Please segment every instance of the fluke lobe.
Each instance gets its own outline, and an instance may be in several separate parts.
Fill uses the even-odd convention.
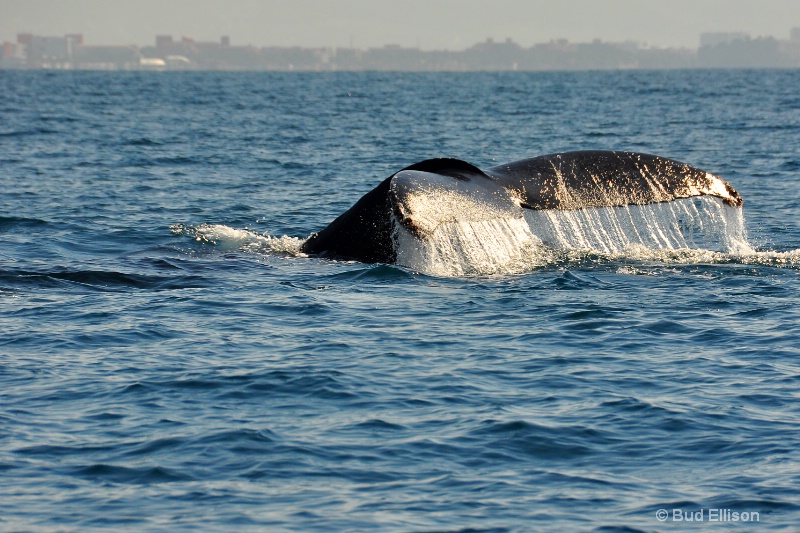
[[[312,235],[302,246],[302,252],[324,257],[373,263],[396,263],[397,232],[406,231],[421,241],[430,238],[441,224],[480,221],[501,218],[522,218],[525,210],[572,210],[650,204],[703,195],[714,196],[731,207],[741,207],[744,201],[728,183],[716,176],[680,162],[648,154],[612,151],[575,151],[539,156],[481,170],[473,165],[457,159],[429,159],[404,168],[386,179],[320,232]]]

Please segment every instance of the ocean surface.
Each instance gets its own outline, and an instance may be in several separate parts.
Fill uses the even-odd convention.
[[[671,531],[697,529],[797,531],[800,517],[800,70],[541,73],[172,73],[0,72],[0,531]],[[510,269],[421,271],[405,267],[325,260],[298,254],[299,245],[394,171],[429,157],[458,157],[483,168],[536,155],[580,149],[629,150],[657,154],[697,166],[729,181],[744,198],[742,245],[735,249],[659,247],[612,250],[572,246]]]

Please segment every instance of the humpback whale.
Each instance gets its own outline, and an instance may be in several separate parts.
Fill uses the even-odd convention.
[[[440,226],[450,223],[486,221],[496,219],[523,219],[526,211],[571,211],[665,203],[679,199],[703,196],[715,197],[725,205],[740,208],[744,201],[732,186],[717,176],[684,163],[650,154],[618,151],[577,151],[550,154],[499,165],[483,170],[462,160],[446,158],[430,159],[407,166],[384,180],[326,227],[308,238],[301,247],[302,252],[323,257],[372,263],[398,263],[398,234],[403,233],[422,243],[430,238]]]

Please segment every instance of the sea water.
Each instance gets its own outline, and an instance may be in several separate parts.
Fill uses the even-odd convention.
[[[800,193],[800,71],[555,72],[551,73],[117,73],[0,71],[0,531],[553,531],[651,531],[686,526],[689,519],[725,528],[792,530],[800,520]],[[634,150],[677,159],[721,176],[746,198],[741,211],[707,198],[656,207],[562,213],[530,213],[516,222],[489,221],[446,228],[435,252],[412,248],[426,263],[392,266],[323,260],[298,254],[300,244],[397,169],[430,157],[458,157],[483,168],[536,155],[576,149]]]

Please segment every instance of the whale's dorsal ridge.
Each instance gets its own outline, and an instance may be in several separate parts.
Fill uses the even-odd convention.
[[[452,158],[435,158],[426,160],[410,165],[402,170],[410,170],[426,172],[450,177],[464,181],[469,181],[470,177],[475,175],[483,177],[488,177],[481,169],[463,160]]]

